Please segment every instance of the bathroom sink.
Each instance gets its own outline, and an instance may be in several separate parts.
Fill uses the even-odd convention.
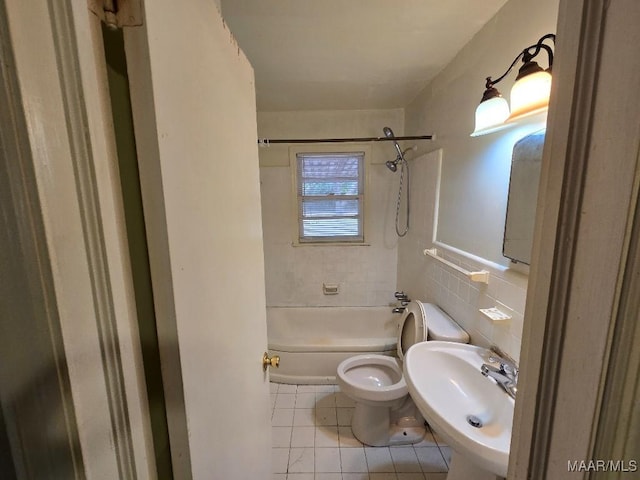
[[[484,348],[465,344],[437,341],[429,341],[416,344],[410,348],[405,356],[404,375],[411,396],[419,409],[433,429],[448,442],[453,449],[476,465],[496,475],[506,477],[510,445],[514,407],[514,400],[501,389],[494,380],[483,376],[480,370],[482,364],[487,363],[491,352]]]

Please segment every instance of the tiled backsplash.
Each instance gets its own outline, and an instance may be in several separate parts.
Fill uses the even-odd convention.
[[[466,277],[434,259],[427,258],[427,295],[431,301],[437,304],[458,322],[470,334],[472,343],[485,346],[496,345],[511,357],[518,361],[520,351],[527,283],[527,277],[521,273],[494,270],[490,272],[489,284],[472,282]],[[502,312],[512,317],[508,320],[493,321],[480,312],[480,309],[496,307]],[[487,266],[475,265],[468,261],[461,261],[457,255],[444,253],[444,258],[457,264],[468,270],[481,270]]]

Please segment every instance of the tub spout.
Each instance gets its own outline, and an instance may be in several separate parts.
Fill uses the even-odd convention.
[[[405,311],[406,307],[396,307],[392,309],[392,313],[403,313]]]

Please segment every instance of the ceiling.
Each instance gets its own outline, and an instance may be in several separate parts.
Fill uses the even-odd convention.
[[[408,105],[429,82],[508,0],[221,0],[222,16],[255,69],[258,111],[265,111],[402,108]]]

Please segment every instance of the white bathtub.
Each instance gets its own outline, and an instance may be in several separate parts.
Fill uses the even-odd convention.
[[[336,384],[336,369],[341,361],[351,356],[366,353],[372,353],[392,355],[396,354],[397,332],[400,315],[392,313],[392,307],[267,307],[267,318],[268,344],[270,354],[280,356],[280,367],[270,369],[270,378],[272,382],[298,384]]]

